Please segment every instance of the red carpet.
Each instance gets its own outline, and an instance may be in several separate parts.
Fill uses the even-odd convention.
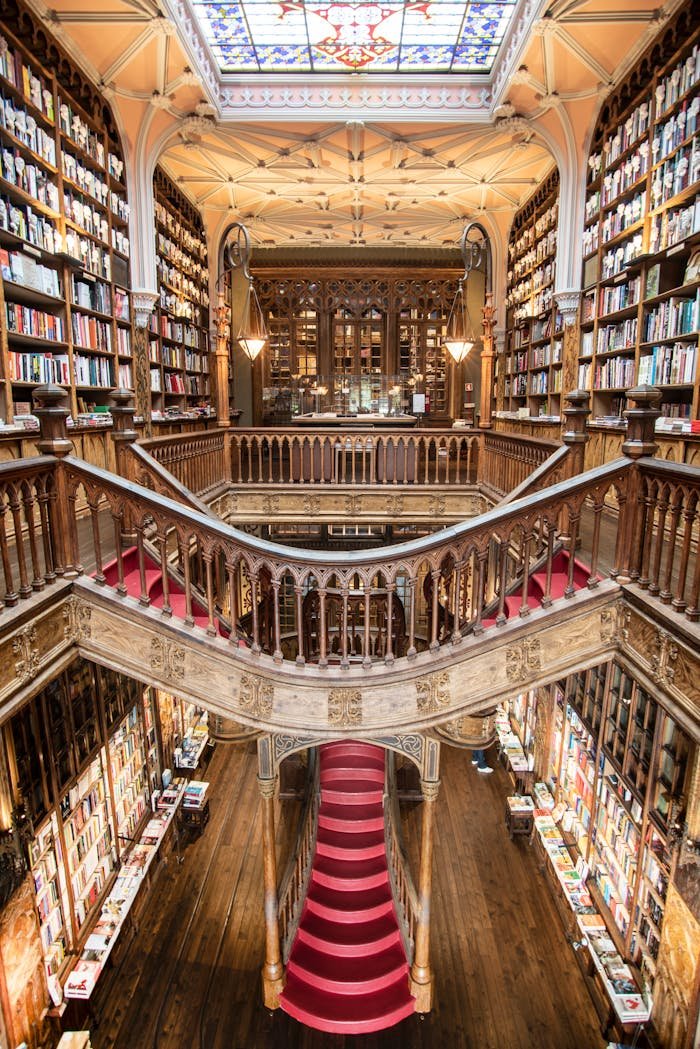
[[[383,789],[384,785],[384,753],[379,747],[352,741],[321,745],[321,800],[317,845],[307,897],[288,964],[286,986],[279,1003],[287,1013],[307,1026],[330,1033],[357,1034],[379,1031],[394,1025],[414,1012],[414,1000],[408,989],[408,966],[395,913],[389,880],[384,841]]]

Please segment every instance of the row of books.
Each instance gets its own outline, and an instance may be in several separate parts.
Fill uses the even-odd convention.
[[[12,282],[35,291],[58,298],[62,295],[61,283],[58,271],[37,261],[29,255],[24,252],[0,249],[0,264],[3,280]]]
[[[33,69],[24,59],[20,50],[11,46],[5,36],[0,33],[0,75],[24,95],[25,99],[41,112],[50,123],[54,121],[54,103],[53,94],[43,77],[37,74]]]
[[[97,165],[104,168],[105,164],[105,149],[102,135],[94,130],[83,118],[80,113],[65,98],[58,96],[58,120],[61,133],[80,148],[83,152],[88,154]]]
[[[603,146],[603,154],[606,170],[641,137],[648,131],[651,114],[651,97],[640,102],[631,113],[606,140]]]
[[[36,308],[22,305],[18,303],[6,302],[6,318],[9,332],[31,336],[49,341],[64,342],[65,333],[63,321],[61,317]]]
[[[76,156],[64,149],[61,156],[63,174],[65,178],[75,184],[80,191],[92,197],[101,207],[106,208],[109,196],[109,187],[107,179],[90,167],[86,165]]]
[[[596,344],[596,353],[602,353],[629,348],[633,348],[636,342],[638,327],[637,317],[633,317],[615,325],[605,325],[598,328]]]
[[[700,231],[700,195],[688,206],[668,210],[653,216],[650,231],[649,249],[651,253],[664,250],[682,242]]]
[[[171,235],[176,237],[183,248],[190,252],[198,254],[201,259],[206,258],[206,245],[203,239],[196,235],[175,216],[172,212],[165,208],[161,201],[155,200],[155,213],[157,222],[164,227]]]
[[[641,356],[639,360],[638,377],[638,382],[653,385],[693,384],[695,380],[697,360],[697,346],[687,343],[675,343],[670,346],[654,346],[651,353]]]
[[[110,353],[112,349],[112,328],[110,323],[98,319],[94,317],[76,312],[72,312],[71,322],[74,344],[83,348],[94,349]]]
[[[100,975],[118,939],[120,932],[142,884],[145,876],[157,853],[181,801],[185,783],[180,780],[174,780],[169,787],[155,795],[156,807],[143,832],[139,841],[127,856],[103,905],[100,914],[87,939],[81,957],[67,978],[64,988],[65,998],[89,999]]]
[[[5,90],[0,85],[0,125],[10,134],[48,164],[55,167],[56,161],[55,140],[53,134],[47,132],[43,126],[19,103]]]
[[[635,362],[633,358],[617,357],[596,364],[594,371],[594,389],[626,388],[634,384]]]
[[[604,244],[625,231],[641,220],[646,210],[646,191],[641,191],[617,205],[607,212],[601,224],[601,236]]]
[[[652,309],[646,316],[644,322],[644,341],[649,342],[697,332],[700,325],[700,288],[694,298],[687,298],[672,296]]]
[[[19,205],[12,201],[5,195],[0,195],[0,229],[7,231],[19,238],[51,254],[57,253],[63,250],[63,236],[50,219],[38,213],[28,204]]]

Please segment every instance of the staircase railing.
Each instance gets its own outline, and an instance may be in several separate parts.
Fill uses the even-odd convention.
[[[320,788],[318,752],[312,747],[308,752],[309,756],[309,765],[305,803],[300,817],[296,839],[278,891],[278,913],[281,945],[283,961],[286,965],[295,937],[308,887],[316,845],[320,802]]]
[[[561,446],[555,442],[473,430],[436,429],[414,430],[371,429],[358,423],[357,427],[325,429],[314,433],[297,429],[257,428],[207,431],[201,434],[179,434],[139,442],[138,446],[189,491],[201,497],[231,483],[237,486],[294,484],[395,486],[402,485],[421,486],[483,484],[497,497],[521,483]]]
[[[386,777],[384,815],[384,829],[387,861],[392,892],[405,951],[409,965],[413,960],[416,928],[420,912],[418,893],[412,878],[408,858],[403,841],[398,795],[396,784],[395,760],[393,752],[386,750]]]
[[[660,605],[693,621],[699,618],[700,571],[697,557],[700,475],[695,469],[645,457],[654,444],[636,437],[631,425],[626,457],[421,539],[380,550],[337,552],[292,549],[247,535],[215,519],[66,454],[71,445],[59,435],[40,443],[57,454],[0,465],[0,556],[5,580],[0,599],[12,606],[59,577],[80,574],[85,564],[105,589],[104,557],[121,554],[132,544],[145,556],[146,535],[152,537],[164,578],[175,547],[180,550],[185,595],[191,603],[202,590],[213,636],[220,611],[233,626],[231,644],[237,645],[242,621],[248,619],[247,643],[254,653],[265,652],[276,662],[306,662],[302,608],[305,594],[318,589],[318,668],[347,667],[378,662],[365,651],[358,653],[346,629],[351,595],[364,594],[365,623],[371,622],[374,594],[384,594],[386,623],[397,621],[390,604],[402,601],[407,642],[401,647],[390,630],[381,651],[385,664],[413,657],[419,649],[456,644],[468,633],[500,628],[506,621],[505,601],[514,580],[522,580],[522,603],[511,615],[529,615],[528,585],[535,571],[543,582],[542,605],[551,603],[551,571],[557,546],[569,554],[564,597],[572,597],[581,583],[577,555],[589,567],[588,588],[595,589],[601,576],[636,582]],[[141,604],[148,605],[144,562],[140,559]],[[123,578],[111,587],[120,599],[128,596]],[[614,502],[620,512],[604,517],[606,505]],[[326,603],[327,591],[339,592],[340,601]],[[497,599],[495,618],[483,613]],[[447,594],[449,616],[441,614]],[[176,616],[164,602],[162,614]],[[77,514],[80,505],[87,507],[87,517]],[[184,629],[196,629],[181,617]]]

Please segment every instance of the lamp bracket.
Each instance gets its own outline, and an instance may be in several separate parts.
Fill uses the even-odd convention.
[[[481,223],[474,221],[465,226],[460,243],[460,248],[464,265],[464,273],[461,279],[465,282],[472,270],[480,268],[484,259],[486,263],[486,290],[490,291],[490,247],[488,235]],[[472,236],[475,230],[479,235],[478,240]]]
[[[249,266],[251,251],[250,235],[247,228],[239,223],[234,223],[228,230],[223,247],[223,252],[226,268],[233,270],[242,270],[244,276],[250,281],[251,277]]]

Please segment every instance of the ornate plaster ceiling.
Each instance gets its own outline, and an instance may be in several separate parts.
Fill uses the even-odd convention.
[[[232,220],[244,220],[258,243],[398,243],[442,245],[457,243],[466,220],[480,217],[504,235],[514,212],[553,165],[555,156],[575,167],[584,158],[587,137],[601,101],[678,4],[675,0],[659,11],[656,0],[563,0],[548,5],[544,0],[521,0],[491,77],[434,76],[275,76],[221,77],[190,16],[187,0],[102,0],[52,0],[51,10],[34,1],[63,43],[104,88],[120,119],[135,177],[157,158],[201,207],[213,237]]]

